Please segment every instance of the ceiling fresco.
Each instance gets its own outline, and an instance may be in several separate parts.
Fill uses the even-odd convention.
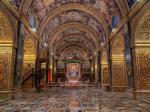
[[[62,5],[72,3],[77,3],[85,5],[93,8],[101,14],[99,15],[101,15],[108,21],[110,20],[112,15],[120,14],[119,13],[119,9],[115,1],[116,0],[34,0],[30,8],[34,9],[33,8],[33,7],[37,14],[40,18],[38,19],[43,20],[46,15],[56,8]]]
[[[44,31],[46,32],[50,32],[49,33],[61,25],[69,22],[77,22],[87,25],[92,28],[100,35],[100,33],[103,33],[103,29],[101,25],[94,17],[90,15],[80,11],[70,10],[65,12],[64,12],[60,14],[50,21],[48,25],[46,26]]]
[[[112,27],[111,26],[111,20],[113,15],[118,16],[118,18],[121,18],[121,14],[118,6],[114,0],[33,0],[33,1],[29,8],[28,14],[27,14],[28,16],[33,13],[36,14],[39,23],[41,24],[48,14],[52,11],[60,6],[67,4],[74,3],[81,4],[92,8],[97,11],[99,15],[103,17],[108,24],[108,27]],[[105,33],[102,26],[94,16],[78,10],[68,10],[57,15],[51,20],[48,23],[45,27],[43,34],[45,33],[49,33],[47,35],[49,36],[50,33],[59,26],[66,23],[74,21],[75,22],[79,22],[93,28],[98,34],[102,43],[103,42],[105,41]],[[110,29],[112,28],[108,28]]]
[[[90,55],[92,55],[93,50],[97,49],[96,48],[94,41],[93,41],[88,33],[79,31],[78,29],[70,29],[66,30],[59,35],[61,36],[59,36],[54,40],[53,45],[55,48],[58,54],[62,52],[61,48],[65,46],[67,49],[68,45],[72,45],[73,47],[73,45],[80,46],[80,48],[82,48]]]
[[[31,28],[38,34],[41,39],[42,37],[43,43],[48,43],[48,46],[51,46],[51,49],[55,50],[56,55],[60,54],[62,52],[68,48],[70,48],[72,53],[72,51],[75,47],[79,47],[84,51],[90,56],[93,55],[96,50],[100,49],[100,47],[108,38],[109,32],[110,34],[112,30],[112,26],[113,26],[117,27],[116,26],[121,19],[122,17],[121,11],[118,5],[115,0],[22,0],[24,5],[22,5],[22,12],[26,17],[29,21]],[[68,5],[69,4],[80,4],[80,6],[84,6],[80,9],[74,7],[66,9],[64,5]],[[51,19],[46,20],[49,15],[52,14],[50,18]],[[112,21],[114,18],[114,24],[112,25]],[[68,25],[66,29],[62,27]],[[87,10],[91,10],[91,12],[85,11]],[[117,17],[117,21],[113,16]],[[69,27],[69,24],[73,26]],[[76,50],[76,54],[78,50],[76,48]],[[80,53],[81,55],[80,49],[78,53]],[[70,46],[75,46],[71,48],[70,47]],[[86,8],[87,9],[82,9],[82,8]],[[43,25],[44,23],[45,21],[45,25]],[[74,23],[74,25],[71,24]],[[64,8],[65,10],[62,9]],[[58,10],[55,9],[60,9]],[[63,49],[60,48],[65,48]]]

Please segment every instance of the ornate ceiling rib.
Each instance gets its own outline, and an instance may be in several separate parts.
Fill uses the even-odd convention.
[[[107,38],[109,37],[110,33],[108,28],[107,25],[106,21],[102,18],[100,14],[92,8],[84,5],[73,3],[69,4],[68,4],[60,6],[48,14],[45,18],[41,24],[39,29],[38,32],[39,30],[39,35],[42,35],[43,32],[45,27],[48,23],[50,21],[56,16],[61,13],[65,11],[72,10],[79,10],[87,13],[95,17],[101,24],[103,28]]]
[[[69,22],[71,23],[67,23],[62,25],[56,29],[52,32],[50,37],[49,38],[49,45],[52,46],[52,44],[54,41],[54,40],[59,34],[68,29],[75,28],[80,30],[81,31],[87,32],[89,34],[94,38],[90,38],[92,39],[92,41],[93,39],[96,45],[97,51],[100,47],[100,44],[99,37],[95,31],[96,30],[94,30],[91,28],[83,24],[75,22]]]
[[[20,7],[19,8],[19,12],[24,12],[22,13],[26,15],[30,6],[33,1],[34,0],[22,0],[21,3]]]

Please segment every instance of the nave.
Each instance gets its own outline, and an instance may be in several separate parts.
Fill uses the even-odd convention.
[[[133,100],[132,96],[130,93],[126,92],[121,92],[103,91],[98,88],[100,87],[73,88],[75,89],[56,87],[54,87],[47,90],[39,91],[41,92],[37,93],[27,90],[29,91],[20,92],[16,94],[14,93],[13,98],[12,96],[13,99],[8,101],[2,102],[0,102],[0,112],[149,112],[150,108],[150,99]]]
[[[0,0],[0,112],[47,112],[51,111],[56,112],[138,112],[149,112],[150,98],[150,0]]]

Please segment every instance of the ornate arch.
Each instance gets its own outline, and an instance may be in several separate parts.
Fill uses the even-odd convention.
[[[124,55],[124,50],[125,48],[124,43],[124,39],[122,35],[120,33],[119,35],[118,33],[117,38],[115,38],[112,42],[111,54],[112,56],[115,55],[113,56],[119,55],[117,56],[121,55],[120,56],[123,55]]]
[[[0,41],[3,42],[12,42],[13,44],[13,34],[12,30],[10,26],[11,26],[8,21],[7,17],[5,16],[3,12],[0,11]]]
[[[95,31],[91,28],[87,26],[80,23],[72,22],[68,23],[62,25],[53,31],[50,36],[49,41],[49,45],[52,45],[53,42],[56,37],[62,32],[68,29],[75,28],[80,29],[78,30],[86,32],[91,35],[92,35],[92,39],[93,39],[96,45],[96,46],[98,50],[100,46],[100,42],[98,37],[99,37]]]
[[[29,35],[25,37],[24,42],[24,50],[25,50],[24,54],[27,55],[36,55],[36,42],[32,36],[30,35]]]
[[[111,54],[112,62],[111,67],[112,65],[112,70],[111,68],[112,74],[112,86],[113,90],[125,90],[127,87],[127,83],[126,68],[125,63],[124,48],[124,37],[121,34],[117,35],[117,39],[116,37],[112,42]]]
[[[137,36],[138,38],[139,36],[140,35],[138,31],[140,31],[141,27],[142,23],[143,25],[144,17],[146,17],[150,12],[150,2],[148,2],[140,11],[136,16],[135,14],[135,16],[131,21],[132,25],[131,23],[133,29],[132,30],[131,28],[132,32],[131,38],[132,36],[131,41],[131,47],[134,47]],[[142,19],[139,19],[140,18]]]
[[[22,0],[19,8],[19,12],[24,12],[22,13],[26,15],[30,6],[33,1],[34,0]]]
[[[40,26],[39,33],[39,35],[42,35],[42,31],[43,32],[45,27],[48,23],[50,20],[51,20],[57,15],[65,11],[72,10],[79,10],[87,13],[95,17],[102,25],[107,38],[109,37],[110,33],[108,27],[107,29],[107,24],[105,20],[103,19],[99,13],[92,8],[87,6],[75,3],[70,3],[72,4],[68,4],[60,6],[48,14],[43,21]]]
[[[0,85],[0,89],[4,89],[4,90],[6,89],[7,90],[12,88],[13,84],[13,74],[12,74],[14,70],[14,69],[13,65],[14,67],[13,59],[15,59],[14,49],[13,45],[14,47],[15,42],[14,37],[15,33],[12,31],[14,30],[10,23],[10,22],[7,16],[8,13],[3,12],[3,9],[2,12],[0,8],[0,80],[1,84]]]
[[[135,44],[141,41],[142,42],[146,41],[150,41],[150,37],[149,39],[143,37],[146,36],[146,35],[144,35],[140,34],[142,33],[142,30],[144,34],[144,31],[145,33],[147,32],[147,36],[149,35],[148,32],[150,32],[150,27],[148,22],[150,19],[150,10],[147,11],[147,12],[143,14],[142,18],[138,21],[138,24],[136,28],[134,36],[134,40]],[[146,30],[147,30],[146,32],[143,30]],[[145,26],[148,28],[143,27]],[[147,22],[147,26],[146,24]]]

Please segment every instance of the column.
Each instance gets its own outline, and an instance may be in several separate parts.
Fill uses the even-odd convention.
[[[16,55],[15,64],[14,79],[14,87],[17,88],[21,88],[21,76],[23,64],[23,60],[24,50],[23,51],[24,43],[24,35],[22,31],[21,32],[21,28],[22,24],[20,20],[18,23],[17,34],[17,42]]]

